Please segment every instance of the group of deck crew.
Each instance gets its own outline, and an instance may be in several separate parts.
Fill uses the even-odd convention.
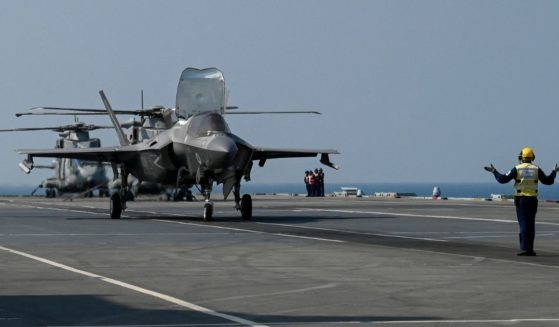
[[[322,168],[317,168],[313,171],[311,170],[305,171],[304,181],[306,186],[307,193],[307,197],[324,197],[324,173]]]

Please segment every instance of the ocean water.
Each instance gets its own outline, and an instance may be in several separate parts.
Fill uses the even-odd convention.
[[[340,191],[342,186],[347,187],[356,187],[362,190],[366,196],[377,192],[386,192],[415,193],[419,196],[423,196],[428,197],[432,196],[433,188],[438,185],[444,197],[465,197],[488,198],[493,194],[513,194],[513,184],[483,183],[461,183],[457,182],[449,183],[434,183],[327,183],[324,190],[327,194],[336,191]],[[291,193],[306,194],[305,184],[301,183],[254,183],[250,182],[242,184],[241,189],[242,193],[265,193],[269,194],[276,193]],[[0,195],[5,196],[29,195],[35,187],[31,186],[0,186]],[[540,193],[540,199],[549,200],[559,200],[559,184],[550,186],[540,185],[539,189]],[[214,193],[221,193],[221,187],[214,187]],[[36,194],[39,195],[44,195],[44,190],[39,189]]]

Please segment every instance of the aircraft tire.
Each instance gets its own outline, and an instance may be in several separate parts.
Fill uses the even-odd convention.
[[[120,219],[122,210],[122,205],[121,198],[119,193],[114,193],[111,195],[110,202],[110,215],[111,219]]]
[[[203,216],[204,221],[210,221],[212,220],[213,212],[213,204],[211,203],[207,203],[204,205],[204,209]]]
[[[244,194],[241,199],[241,215],[243,220],[251,220],[252,218],[252,199],[250,195],[248,194]]]

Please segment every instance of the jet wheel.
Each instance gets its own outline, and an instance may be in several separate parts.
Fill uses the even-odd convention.
[[[113,193],[110,198],[110,215],[111,219],[118,219],[121,217],[122,207],[121,197],[119,193]]]
[[[252,199],[250,195],[248,194],[244,194],[241,199],[241,215],[243,220],[251,220],[252,218]]]
[[[213,213],[213,204],[211,203],[205,203],[204,207],[204,211],[203,215],[204,221],[211,221]]]

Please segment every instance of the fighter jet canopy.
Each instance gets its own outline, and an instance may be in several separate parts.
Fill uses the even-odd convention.
[[[198,69],[188,67],[182,73],[178,84],[176,102],[176,112],[179,117],[187,118],[193,115],[204,112],[210,112],[214,111],[223,112],[226,105],[226,91],[224,78],[222,72],[216,68]]]

